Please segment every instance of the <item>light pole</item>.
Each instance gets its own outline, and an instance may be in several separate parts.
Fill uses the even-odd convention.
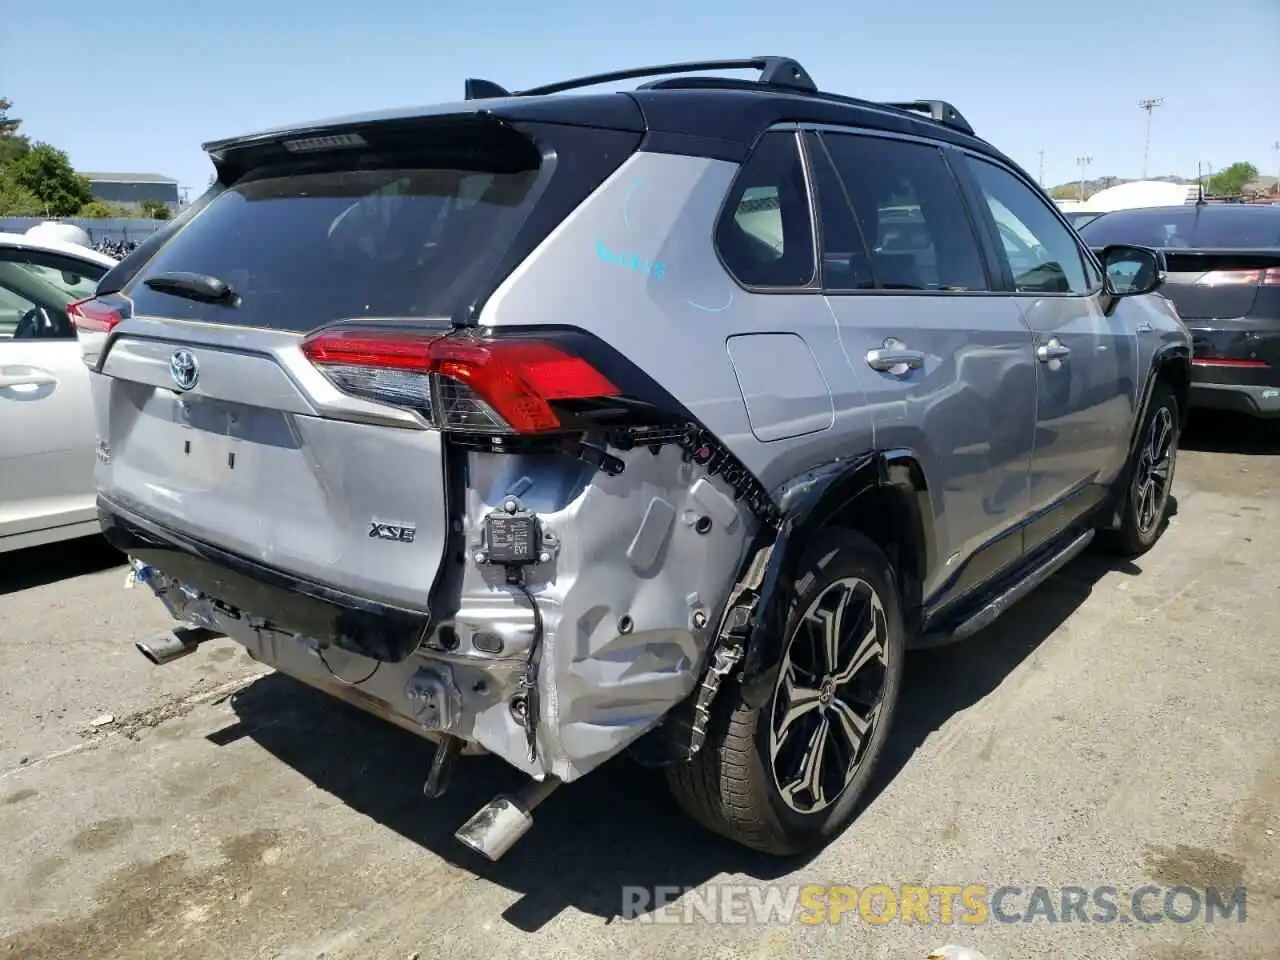
[[[1155,109],[1163,105],[1165,97],[1142,99],[1137,105],[1146,113],[1142,175],[1144,181],[1147,176],[1148,163],[1152,116]]]
[[[1079,185],[1079,199],[1082,203],[1085,199],[1085,189],[1086,169],[1093,161],[1093,156],[1077,156],[1076,162],[1080,170]]]
[[[1273,191],[1276,196],[1280,199],[1280,140],[1276,140],[1272,146],[1274,152],[1275,150],[1277,157],[1277,176]]]
[[[1044,150],[1039,150],[1039,174],[1038,181],[1040,186],[1044,187]],[[1276,147],[1280,147],[1280,143],[1278,143]]]

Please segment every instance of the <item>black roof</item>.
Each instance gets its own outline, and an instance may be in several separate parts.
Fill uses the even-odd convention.
[[[943,100],[885,104],[820,91],[799,64],[789,58],[761,57],[735,61],[711,61],[639,68],[569,80],[513,94],[491,81],[467,80],[468,100],[331,118],[208,143],[204,148],[215,156],[229,150],[291,138],[324,136],[382,123],[485,116],[511,121],[539,121],[628,130],[646,134],[646,149],[741,160],[765,128],[788,122],[853,126],[930,137],[1008,160],[974,133],[960,112]],[[702,76],[676,76],[646,84],[633,91],[572,94],[560,93],[632,77],[660,76],[697,70],[749,67],[761,69],[761,81]]]

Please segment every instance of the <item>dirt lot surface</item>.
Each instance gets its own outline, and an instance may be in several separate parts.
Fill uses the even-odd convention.
[[[911,657],[899,722],[869,808],[828,850],[809,862],[768,861],[708,837],[679,817],[658,779],[620,762],[560,791],[537,811],[535,829],[497,866],[478,859],[453,842],[452,830],[515,777],[490,757],[468,762],[443,800],[421,799],[431,746],[262,668],[225,641],[162,669],[149,667],[131,643],[166,628],[167,617],[146,590],[126,591],[120,559],[92,541],[0,559],[0,958],[472,958],[922,958],[942,943],[968,944],[993,960],[1038,957],[1262,960],[1280,955],[1280,435],[1218,418],[1194,423],[1176,474],[1177,515],[1157,549],[1133,565],[1113,565],[1091,551],[969,643]],[[869,924],[853,910],[838,924],[710,922],[678,906],[657,923],[620,919],[626,887],[718,888],[726,897],[808,885],[1018,885],[1004,915],[1025,913],[1031,888],[1115,886],[1121,907],[1142,886],[1247,889],[1246,919],[1136,922],[1021,922]]]

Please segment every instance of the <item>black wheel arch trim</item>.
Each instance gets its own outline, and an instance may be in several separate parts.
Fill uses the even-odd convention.
[[[897,505],[903,510],[910,561],[894,571],[899,584],[904,576],[923,581],[936,563],[934,516],[926,478],[918,458],[908,448],[872,451],[816,467],[786,483],[777,498],[782,515],[761,582],[754,615],[747,637],[740,682],[743,699],[751,707],[763,706],[773,688],[785,650],[786,625],[798,596],[796,585],[801,574],[800,565],[815,534],[868,491],[879,488],[897,493]],[[904,610],[909,624],[919,616],[918,601],[914,610]]]
[[[1125,496],[1132,474],[1132,466],[1142,435],[1142,428],[1147,418],[1156,386],[1162,379],[1162,372],[1169,368],[1181,366],[1185,389],[1182,395],[1177,397],[1178,405],[1179,430],[1186,425],[1189,409],[1188,395],[1190,390],[1192,350],[1190,345],[1185,343],[1167,343],[1152,352],[1132,428],[1126,460],[1113,488],[1110,526],[1117,527],[1122,523],[1125,506]]]

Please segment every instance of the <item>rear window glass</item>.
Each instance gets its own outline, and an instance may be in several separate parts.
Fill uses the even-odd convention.
[[[811,283],[815,273],[812,227],[804,174],[794,134],[783,132],[772,132],[765,135],[741,169],[732,189],[729,203],[717,229],[716,243],[725,266],[743,285],[765,287],[801,287]]]
[[[259,175],[230,186],[161,249],[127,289],[139,314],[305,332],[338,319],[448,316],[464,306],[475,282],[505,250],[528,215],[538,169],[491,171],[469,168],[404,164],[382,169],[346,169]],[[171,271],[210,275],[228,284],[236,296],[233,305],[211,304],[149,289],[144,280]]]
[[[1225,205],[1215,205],[1157,208],[1112,212],[1078,228],[1081,238],[1094,247],[1124,243],[1166,248],[1247,249],[1280,247],[1280,208]]]

